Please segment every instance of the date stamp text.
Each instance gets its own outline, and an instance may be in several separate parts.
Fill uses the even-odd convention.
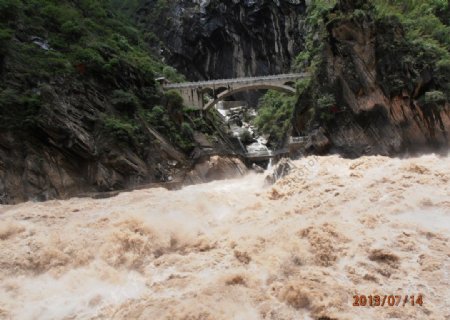
[[[424,302],[422,294],[416,295],[368,295],[370,296],[362,295],[353,295],[353,307],[395,307],[418,306],[422,306]]]

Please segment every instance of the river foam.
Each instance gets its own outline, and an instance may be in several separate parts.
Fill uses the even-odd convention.
[[[0,318],[11,319],[338,319],[450,319],[450,252],[449,245],[450,223],[450,165],[448,157],[426,156],[408,159],[368,157],[348,161],[335,156],[306,158],[294,162],[296,169],[272,186],[264,186],[264,175],[249,175],[243,178],[185,187],[181,190],[150,189],[124,193],[109,199],[74,199],[0,207]],[[352,307],[354,294],[410,294],[423,294],[423,307]]]

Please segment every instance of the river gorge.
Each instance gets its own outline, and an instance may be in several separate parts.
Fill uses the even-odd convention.
[[[135,320],[425,320],[450,320],[450,0],[232,0],[0,0],[0,320]]]

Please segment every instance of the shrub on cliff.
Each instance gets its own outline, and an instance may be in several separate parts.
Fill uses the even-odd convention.
[[[248,129],[244,129],[241,133],[240,136],[240,140],[245,144],[249,144],[253,142],[254,140],[252,135]]]
[[[430,91],[426,92],[424,96],[419,102],[422,106],[427,107],[439,112],[443,110],[444,106],[447,101],[447,97],[446,96],[443,92],[436,90],[432,91]]]
[[[194,132],[191,126],[187,122],[183,122],[181,126],[177,124],[169,112],[168,109],[161,106],[156,106],[149,110],[141,110],[142,116],[150,125],[161,133],[165,135],[170,141],[176,145],[180,146],[184,151],[189,152],[193,147],[193,134]]]
[[[76,21],[65,21],[61,26],[61,32],[65,34],[68,40],[73,41],[77,41],[88,32],[87,31],[86,29],[83,25]]]
[[[191,126],[187,122],[183,122],[181,126],[181,132],[182,136],[187,137],[185,138],[193,139],[194,131]]]
[[[172,82],[181,82],[185,81],[185,77],[179,74],[176,69],[170,66],[167,66],[163,68],[162,73],[164,77]]]
[[[115,90],[112,95],[112,101],[111,99],[112,104],[116,109],[120,111],[128,114],[131,115],[135,113],[139,106],[139,99],[135,96],[133,92],[121,90]]]
[[[133,143],[135,135],[138,129],[137,125],[133,124],[131,121],[123,119],[124,118],[114,117],[109,116],[104,119],[104,124],[106,131],[117,139],[118,141],[128,143]]]
[[[73,61],[75,65],[81,64],[86,65],[88,71],[100,71],[105,62],[103,58],[96,49],[88,48],[77,47],[73,53]]]
[[[0,89],[0,128],[5,128],[15,130],[20,130],[24,129],[35,128],[38,122],[38,115],[42,104],[42,100],[40,96],[32,92],[18,92],[17,90],[6,88],[8,89]]]
[[[20,12],[21,5],[21,1],[17,0],[0,0],[0,19],[3,21],[8,21],[16,19]]]
[[[7,52],[9,44],[9,42],[11,39],[13,35],[13,31],[11,29],[5,28],[0,28],[0,56],[4,56]]]
[[[425,102],[428,103],[444,103],[446,102],[446,98],[443,92],[439,91],[435,90],[437,91],[430,91],[425,93]]]
[[[183,99],[179,94],[178,92],[174,90],[169,90],[171,91],[167,91],[164,95],[166,105],[169,110],[173,110],[177,109],[178,110],[182,110],[183,108]]]
[[[296,97],[288,95],[275,91],[269,90],[261,99],[259,103],[259,108],[257,117],[254,119],[254,123],[261,132],[270,135],[271,143],[275,145],[281,145],[290,128],[290,121],[292,117]]]
[[[318,115],[320,119],[321,120],[327,122],[333,119],[334,117],[334,112],[333,114],[332,109],[336,104],[336,100],[334,95],[329,93],[325,93],[317,98],[317,109],[319,110]]]

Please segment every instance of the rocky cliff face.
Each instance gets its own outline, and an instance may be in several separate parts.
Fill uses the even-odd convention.
[[[445,70],[437,70],[434,55],[424,49],[413,46],[406,40],[405,31],[397,20],[388,21],[375,18],[369,6],[364,7],[362,11],[350,1],[342,1],[340,7],[336,7],[325,19],[326,29],[323,34],[323,48],[320,53],[321,61],[310,86],[301,96],[297,104],[293,122],[294,134],[310,136],[310,151],[318,153],[333,151],[352,157],[367,154],[393,155],[406,152],[448,150],[450,123],[450,109],[448,104],[439,92],[450,80],[446,77]],[[421,61],[419,57],[423,57],[426,61]],[[438,96],[434,101],[432,95]]]
[[[294,58],[303,48],[305,0],[271,0],[251,1],[247,0],[223,1],[210,0],[206,1],[163,1],[152,0],[146,1],[137,14],[137,19],[148,29],[154,31],[160,41],[159,48],[167,63],[175,67],[190,79],[210,79],[275,74],[289,71]]]
[[[425,65],[430,62],[435,63],[431,54],[410,47],[401,23],[376,19],[369,1],[339,1],[334,10],[324,17],[323,26],[315,29],[308,17],[309,1],[233,1],[223,2],[213,1],[163,1],[147,1],[138,12],[137,19],[149,29],[154,30],[158,38],[162,55],[190,79],[219,78],[287,72],[292,69],[292,64],[299,52],[307,50],[308,38],[320,53],[321,59],[310,87],[300,98],[295,111],[293,122],[293,135],[310,135],[310,149],[320,153],[334,151],[355,157],[366,153],[393,154],[410,151],[443,149],[448,144],[447,135],[449,122],[448,105],[442,102],[424,103],[425,95],[438,89],[439,72]],[[425,61],[417,61],[414,56],[424,56]],[[333,102],[326,101],[330,95]]]
[[[36,127],[10,130],[4,128],[0,130],[0,203],[14,203],[26,200],[43,200],[66,197],[96,191],[107,191],[132,187],[148,182],[162,181],[169,175],[175,177],[185,163],[184,155],[177,151],[171,146],[166,146],[153,135],[143,130],[139,142],[132,141],[126,142],[117,140],[110,132],[106,131],[102,120],[106,115],[115,113],[108,90],[97,83],[85,83],[73,79],[67,80],[60,79],[60,81],[51,83],[39,92],[46,104],[41,109]],[[170,165],[174,159],[178,161],[176,166]],[[131,78],[129,84],[133,83]]]
[[[155,74],[165,66],[152,56],[147,47],[140,45],[140,34],[129,21],[119,17],[120,13],[106,1],[84,1],[32,2],[19,0],[2,2],[0,15],[0,204],[31,200],[42,200],[72,196],[84,193],[122,189],[136,186],[143,183],[160,182],[175,179],[185,171],[186,155],[193,146],[192,133],[193,120],[188,124],[176,97],[162,92],[154,81]],[[173,130],[179,128],[184,125],[184,130]]]
[[[208,134],[213,137],[219,130],[206,121],[184,113],[182,106],[175,106],[177,98],[158,91],[153,70],[164,69],[163,65],[158,66],[136,31],[111,20],[114,15],[99,13],[91,17],[85,15],[93,11],[87,7],[80,16],[69,10],[70,25],[63,16],[71,2],[64,2],[65,6],[57,7],[53,4],[41,4],[42,19],[34,19],[36,10],[15,8],[0,21],[0,203],[11,203],[31,199],[43,200],[71,196],[81,193],[122,189],[145,183],[171,180],[188,172],[186,156],[195,146],[192,132],[209,126]],[[319,59],[313,62],[313,79],[299,97],[293,120],[293,135],[309,135],[308,151],[319,153],[335,151],[348,156],[368,154],[396,154],[407,151],[447,150],[450,115],[448,100],[450,93],[450,62],[438,61],[435,53],[425,46],[417,47],[408,42],[402,25],[397,21],[376,18],[367,0],[343,1],[323,17],[323,29],[305,25],[307,0],[176,1],[147,0],[136,13],[138,21],[156,34],[145,38],[166,58],[166,62],[176,67],[190,79],[219,78],[287,72],[298,53],[312,46],[318,53]],[[222,177],[241,166],[234,161],[209,161],[207,170],[201,165],[188,178],[192,183]],[[105,28],[118,27],[105,35]],[[92,26],[97,20],[102,26]]]

